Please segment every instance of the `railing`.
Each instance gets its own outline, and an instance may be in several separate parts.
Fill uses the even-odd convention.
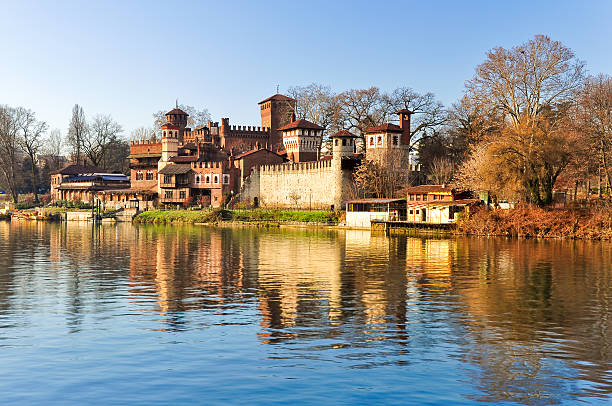
[[[184,202],[186,198],[174,198],[176,197],[170,198],[166,198],[162,197],[161,199],[160,197],[160,202],[165,203],[182,203]]]

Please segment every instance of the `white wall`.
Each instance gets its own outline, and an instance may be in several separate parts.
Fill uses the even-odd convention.
[[[356,212],[346,211],[346,227],[363,228],[371,228],[371,220],[388,220],[388,212]]]

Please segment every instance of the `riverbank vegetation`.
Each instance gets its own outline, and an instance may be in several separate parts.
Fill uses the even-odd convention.
[[[612,240],[612,205],[608,203],[601,203],[585,207],[565,208],[543,208],[533,205],[525,205],[509,210],[488,210],[483,207],[477,209],[457,223],[457,230],[459,234],[473,235],[502,236],[534,238],[564,238],[606,240]]]
[[[271,210],[262,209],[240,210],[236,210],[214,209],[215,210],[167,210],[169,211],[155,210],[148,211],[138,214],[134,219],[135,223],[169,224],[176,223],[190,224],[205,223],[210,224],[222,222],[251,223],[256,224],[287,223],[333,224],[337,224],[339,220],[337,214],[333,212],[311,211]]]

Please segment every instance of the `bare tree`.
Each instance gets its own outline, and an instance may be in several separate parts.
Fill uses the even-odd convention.
[[[296,119],[304,119],[319,125],[325,128],[327,132],[334,132],[342,128],[338,124],[339,112],[339,104],[337,95],[332,92],[330,87],[319,84],[313,83],[305,87],[295,86],[288,89],[288,95],[297,100],[295,111]]]
[[[77,104],[75,104],[73,108],[67,136],[67,143],[71,148],[72,159],[77,163],[83,163],[83,146],[85,137],[87,137],[89,131],[84,112],[82,107]]]
[[[433,160],[429,168],[428,167],[430,181],[434,184],[442,184],[449,183],[453,180],[454,170],[454,163],[448,158],[438,157]]]
[[[18,153],[18,141],[21,118],[21,111],[4,105],[0,105],[0,171],[3,183],[8,190],[14,203],[18,203],[17,166],[17,162],[19,158]]]
[[[475,77],[467,83],[466,99],[480,112],[494,112],[493,117],[499,117],[500,128],[488,137],[490,147],[501,160],[499,165],[487,164],[485,169],[494,173],[499,177],[520,177],[526,199],[537,204],[549,204],[552,199],[552,190],[557,178],[571,160],[570,140],[567,130],[568,105],[573,102],[584,78],[584,63],[576,58],[571,50],[545,36],[537,36],[532,40],[508,50],[500,47],[490,51],[486,61],[477,67]]]
[[[52,166],[52,170],[58,170],[61,163],[62,157],[63,139],[61,134],[61,130],[57,129],[53,129],[50,133],[45,143],[45,153],[49,155],[51,160]]]
[[[156,135],[155,130],[149,127],[147,127],[141,126],[131,131],[130,136],[130,140],[154,140],[156,139]]]
[[[108,115],[97,115],[94,119],[87,134],[83,139],[83,152],[89,160],[95,166],[100,166],[105,167],[107,163],[109,151],[109,146],[114,142],[116,142],[119,135],[122,131],[122,127]]]
[[[523,120],[533,121],[540,113],[557,104],[573,100],[576,92],[582,85],[584,78],[584,62],[577,59],[571,50],[558,41],[553,41],[547,36],[537,35],[534,39],[508,50],[501,47],[490,50],[486,61],[477,67],[475,77],[467,83],[467,97],[483,111],[496,110],[503,117],[516,126]]]
[[[357,194],[367,197],[374,197],[378,198],[393,197],[398,190],[410,184],[413,180],[409,164],[409,154],[408,150],[394,151],[377,150],[377,151],[368,152],[368,158],[363,161],[356,169],[354,175],[354,181],[358,190]]]
[[[436,99],[434,94],[430,92],[421,94],[408,87],[403,87],[394,90],[392,93],[381,95],[384,112],[384,121],[396,121],[395,112],[402,109],[408,109],[414,113],[411,117],[410,144],[411,148],[414,148],[416,142],[438,131],[442,125],[446,123],[447,119],[447,113],[442,103]]]
[[[340,118],[343,128],[349,130],[357,131],[361,137],[367,128],[384,123],[387,115],[380,90],[376,87],[372,87],[368,89],[352,89],[342,92],[338,97],[340,105]]]
[[[31,166],[31,180],[35,203],[39,203],[38,196],[38,177],[39,167],[37,157],[42,147],[43,135],[49,126],[43,121],[38,121],[33,111],[21,108],[18,108],[21,119],[19,122],[19,135],[17,143],[21,150],[27,157]]]
[[[591,150],[597,158],[598,163],[606,179],[607,188],[609,189],[612,184],[612,166],[611,162],[612,144],[612,77],[605,75],[597,75],[599,76],[587,78],[584,88],[580,94],[576,108],[575,119],[573,123],[577,125],[577,130],[583,132],[587,139]],[[593,161],[593,156],[588,156],[588,160]],[[589,162],[584,162],[582,167]]]

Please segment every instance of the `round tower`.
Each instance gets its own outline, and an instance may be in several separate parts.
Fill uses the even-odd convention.
[[[334,210],[343,210],[347,200],[348,200],[353,180],[353,170],[358,162],[354,159],[355,147],[355,140],[358,137],[346,130],[342,130],[330,136],[332,144],[332,160],[333,182],[332,189],[334,205]]]
[[[348,131],[344,130],[341,130],[330,137],[332,141],[332,149],[333,159],[336,159],[344,157],[352,157],[355,152],[355,140],[357,137]]]
[[[167,162],[173,157],[178,155],[179,135],[181,129],[177,126],[168,123],[161,126],[161,132],[162,154],[160,162]]]
[[[177,107],[170,111],[165,114],[166,118],[166,124],[169,124],[175,127],[178,131],[178,141],[183,142],[184,131],[187,125],[187,120],[189,115],[185,112]]]

